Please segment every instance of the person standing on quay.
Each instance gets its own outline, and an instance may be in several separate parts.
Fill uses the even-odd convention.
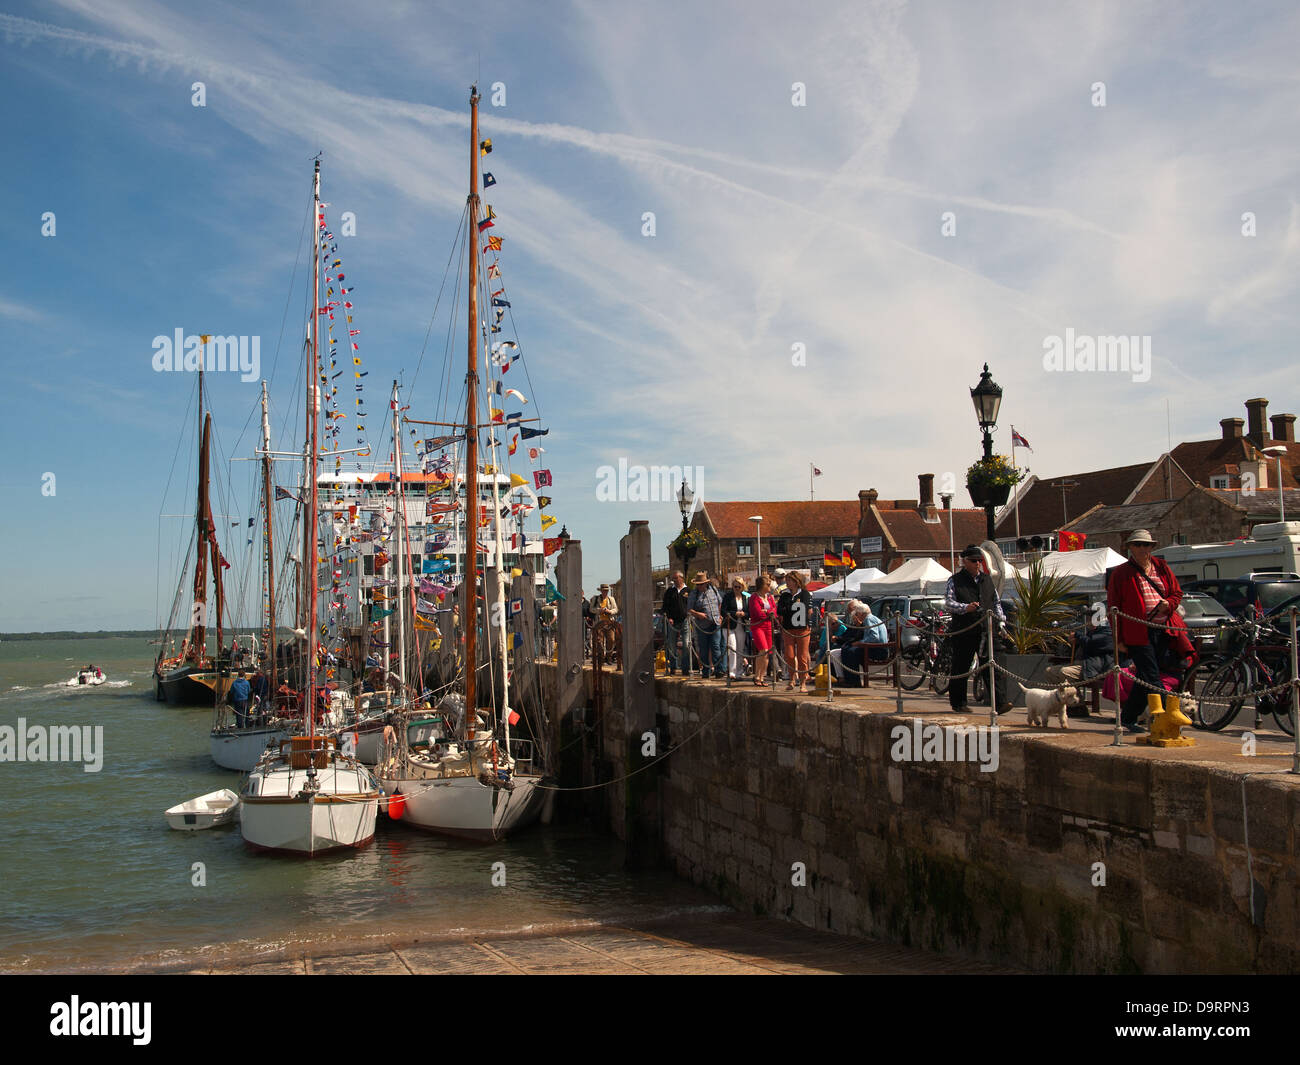
[[[986,635],[986,618],[992,615],[1000,627],[1005,625],[1005,616],[991,577],[981,569],[982,553],[973,543],[964,548],[961,554],[961,567],[947,582],[945,599],[947,611],[952,615],[951,643],[953,648],[949,692],[950,708],[957,713],[970,713],[967,697],[969,674]],[[1013,707],[1005,698],[1006,675],[996,671],[993,698],[1000,715]]]
[[[730,591],[723,597],[721,610],[725,625],[728,675],[734,680],[744,677],[745,630],[744,625],[747,613],[747,599],[745,581],[738,577],[733,580]]]
[[[693,588],[688,601],[688,611],[695,619],[698,650],[701,661],[701,679],[708,679],[711,674],[721,677],[723,666],[723,644],[721,598],[717,590],[705,572],[699,571],[693,581]]]
[[[782,645],[790,676],[785,691],[793,691],[797,682],[799,692],[805,692],[809,673],[809,662],[812,610],[811,596],[804,586],[804,579],[801,572],[792,570],[785,574],[787,589],[781,595],[776,609],[781,621]]]
[[[751,636],[756,657],[754,679],[756,686],[768,686],[767,679],[769,656],[773,647],[772,619],[776,614],[776,603],[771,593],[771,580],[764,575],[759,575],[755,589],[749,600],[749,614],[751,626]]]
[[[1138,529],[1125,541],[1130,553],[1129,561],[1112,570],[1107,587],[1108,609],[1118,609],[1121,614],[1115,636],[1117,649],[1122,655],[1127,649],[1140,683],[1134,683],[1121,708],[1121,722],[1129,732],[1146,732],[1137,722],[1146,707],[1148,693],[1162,693],[1164,689],[1158,660],[1168,640],[1166,627],[1184,595],[1180,585],[1164,559],[1151,555],[1156,543],[1148,530]]]
[[[683,675],[690,675],[690,650],[685,635],[685,622],[687,614],[687,603],[690,594],[681,571],[674,571],[671,576],[671,583],[664,593],[662,601],[662,611],[667,623],[665,643],[668,663],[668,674],[673,675],[679,664]]]

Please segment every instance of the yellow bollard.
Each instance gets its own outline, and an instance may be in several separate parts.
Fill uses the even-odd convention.
[[[1168,696],[1167,706],[1162,706],[1161,696],[1156,693],[1149,693],[1148,698],[1150,713],[1149,734],[1137,737],[1137,744],[1161,747],[1186,747],[1195,745],[1194,738],[1180,736],[1180,729],[1193,723],[1181,710],[1179,697],[1172,694]]]
[[[826,692],[829,687],[829,670],[826,663],[822,663],[817,668],[814,675],[814,690],[818,692]]]
[[[657,652],[655,659],[655,667],[656,671],[666,670],[667,666],[666,653],[662,650]]]

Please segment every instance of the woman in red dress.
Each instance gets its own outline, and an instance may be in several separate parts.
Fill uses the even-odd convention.
[[[759,575],[755,592],[750,598],[749,607],[752,643],[756,656],[754,683],[758,686],[768,686],[766,680],[769,655],[773,646],[772,620],[776,611],[776,602],[770,593],[771,581],[765,576]]]

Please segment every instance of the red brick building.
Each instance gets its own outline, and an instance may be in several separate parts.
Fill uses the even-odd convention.
[[[1300,447],[1294,439],[1295,415],[1278,414],[1268,419],[1266,398],[1246,400],[1247,419],[1222,418],[1219,438],[1181,443],[1154,462],[1048,478],[1029,477],[998,516],[996,530],[1005,554],[1016,554],[1037,536],[1044,551],[1056,547],[1056,534],[1063,528],[1085,532],[1099,537],[1096,546],[1110,546],[1126,520],[1144,518],[1126,529],[1147,528],[1163,543],[1213,542],[1243,534],[1219,535],[1228,529],[1245,528],[1259,520],[1277,520],[1277,462],[1261,450],[1278,444],[1287,449],[1281,463],[1283,489],[1299,489]],[[1146,511],[1127,509],[1186,500],[1186,505]],[[1019,545],[1017,541],[1014,501],[1019,498]],[[1251,518],[1249,514],[1272,510],[1273,519]],[[1099,508],[1123,511],[1104,517],[1096,516]],[[1213,493],[1188,498],[1198,487]]]

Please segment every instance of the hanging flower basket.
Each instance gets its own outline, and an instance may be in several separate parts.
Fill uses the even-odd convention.
[[[1012,487],[1021,481],[1023,474],[1004,456],[996,455],[990,458],[980,460],[969,467],[967,473],[967,487],[974,505],[980,507],[991,505],[1000,506],[1007,502]]]
[[[671,542],[669,546],[673,553],[681,558],[692,557],[709,544],[708,537],[694,527],[681,533]]]

